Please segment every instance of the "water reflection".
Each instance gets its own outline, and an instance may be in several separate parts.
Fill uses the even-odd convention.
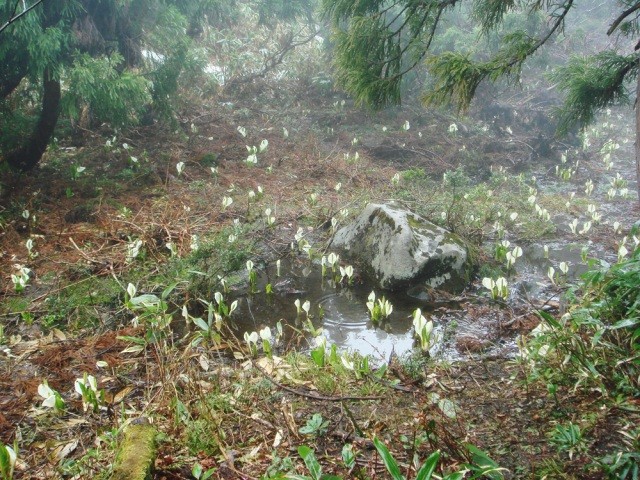
[[[423,302],[403,294],[385,294],[395,307],[391,317],[382,324],[377,326],[373,325],[369,318],[366,304],[371,288],[363,285],[356,285],[349,287],[336,286],[331,279],[322,277],[320,266],[294,260],[281,262],[281,276],[277,278],[275,266],[270,266],[260,274],[259,289],[263,293],[268,282],[272,285],[274,294],[268,295],[261,293],[236,297],[240,300],[237,313],[234,317],[242,330],[257,330],[265,326],[273,327],[279,320],[300,329],[306,318],[304,312],[299,316],[294,305],[294,300],[311,301],[310,318],[314,328],[321,328],[329,343],[335,344],[341,349],[355,350],[364,355],[370,355],[381,360],[388,358],[392,350],[399,354],[406,352],[414,346],[411,334],[411,315],[414,309],[419,307],[424,308]]]

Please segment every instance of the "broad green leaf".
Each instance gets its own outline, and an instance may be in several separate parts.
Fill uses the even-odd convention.
[[[629,327],[636,325],[640,323],[640,319],[638,318],[626,318],[628,319],[624,319],[617,322],[613,325],[608,328],[612,329],[617,329]]]
[[[0,443],[0,472],[3,478],[9,478],[12,470],[11,465],[11,457],[8,448],[11,448]]]
[[[312,449],[303,445],[298,448],[298,452],[301,457],[305,463],[310,473],[313,480],[320,480],[321,476],[321,467],[316,458],[314,453]]]
[[[547,312],[543,311],[538,311],[537,313],[548,323],[554,328],[558,329],[562,328],[559,322],[551,315]]]
[[[324,367],[325,363],[325,354],[324,350],[316,349],[315,349],[310,352],[310,354],[315,364],[319,367]]]
[[[212,468],[202,474],[201,480],[207,480],[212,477],[215,472],[216,472],[216,469]]]
[[[161,297],[163,300],[168,298],[168,297],[178,284],[179,283],[175,282],[166,287],[163,291],[161,295]]]
[[[130,342],[136,344],[143,345],[147,344],[145,340],[141,338],[132,336],[116,336],[117,340],[120,340]]]
[[[487,477],[493,480],[500,480],[504,478],[500,471],[501,469],[496,462],[489,458],[487,454],[472,444],[465,444],[466,447],[472,455],[472,465],[482,468],[482,474]]]
[[[194,323],[202,330],[206,332],[210,331],[209,330],[209,325],[203,319],[199,318],[195,318],[194,320],[193,318]]]
[[[351,444],[345,444],[342,449],[342,458],[344,463],[347,468],[351,470],[355,465],[355,455],[353,451],[353,448]]]
[[[465,446],[472,455],[473,463],[477,465],[482,466],[498,467],[498,465],[483,451],[474,445],[472,444],[466,444]]]
[[[435,451],[428,457],[422,466],[417,473],[415,480],[430,480],[434,471],[437,466],[440,456],[440,451]]]
[[[382,459],[384,464],[387,470],[394,480],[406,480],[404,476],[401,473],[397,463],[385,445],[378,439],[374,437],[374,444]]]
[[[464,479],[465,473],[459,472],[454,472],[442,478],[442,480],[460,480]]]
[[[135,346],[128,347],[122,350],[121,353],[138,353],[144,350],[146,346],[142,345],[133,345]]]
[[[383,379],[386,374],[388,366],[385,362],[384,364],[380,366],[377,370],[374,371],[374,375],[379,379]]]
[[[599,328],[592,337],[591,342],[592,347],[596,347],[600,341],[600,340],[605,332],[604,328]]]
[[[156,295],[152,294],[145,294],[137,296],[131,299],[130,300],[131,305],[136,306],[148,307],[151,306],[156,306],[160,304],[160,299]]]

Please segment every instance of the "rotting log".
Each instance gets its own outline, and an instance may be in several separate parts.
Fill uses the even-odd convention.
[[[152,471],[156,456],[157,451],[156,436],[156,430],[147,419],[143,417],[135,420],[125,428],[123,441],[116,457],[115,466],[111,480],[147,480],[152,478]]]

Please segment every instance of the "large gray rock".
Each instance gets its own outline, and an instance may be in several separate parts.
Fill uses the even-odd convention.
[[[357,263],[382,289],[397,290],[423,285],[452,290],[461,290],[467,284],[471,269],[466,245],[458,236],[430,222],[396,203],[387,204],[369,204],[353,223],[340,229],[334,237],[333,246],[342,251],[343,256]]]

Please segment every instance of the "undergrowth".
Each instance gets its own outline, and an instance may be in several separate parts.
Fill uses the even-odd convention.
[[[637,427],[638,411],[635,403],[640,394],[640,279],[640,248],[636,248],[630,257],[612,265],[602,261],[584,275],[582,284],[568,293],[571,303],[567,312],[558,319],[545,312],[540,312],[543,321],[534,331],[528,340],[523,339],[521,360],[529,373],[528,381],[545,383],[559,411],[577,423],[558,424],[550,437],[560,453],[573,457],[581,457],[585,469],[599,471],[608,478],[630,479],[637,478],[640,471],[640,431]],[[616,416],[616,412],[626,412],[618,423],[618,432],[611,432],[615,453],[588,457],[588,452],[594,441],[590,436],[602,414]],[[574,407],[566,402],[576,390],[592,392],[594,402],[591,408],[574,412]]]
[[[526,182],[523,175],[516,176],[508,173],[502,168],[497,167],[487,182],[474,182],[466,173],[463,166],[445,173],[441,181],[434,180],[421,169],[412,169],[402,172],[402,181],[398,187],[397,194],[403,199],[417,212],[435,223],[460,234],[473,243],[480,245],[488,238],[497,238],[496,231],[500,230],[499,225],[523,242],[531,241],[553,233],[555,229],[550,223],[536,214],[534,206],[529,200],[536,186]],[[510,217],[513,212],[518,213],[515,218]]]

